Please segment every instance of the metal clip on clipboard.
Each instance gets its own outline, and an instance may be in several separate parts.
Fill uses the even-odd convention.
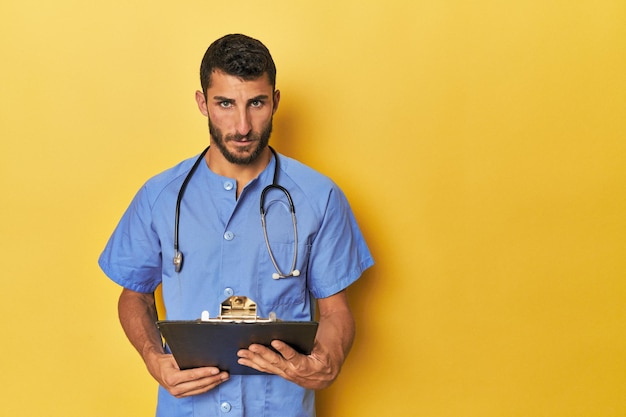
[[[252,323],[274,322],[279,321],[276,316],[276,312],[270,312],[268,318],[261,318],[257,316],[257,304],[251,299],[245,296],[231,296],[221,303],[220,314],[217,318],[211,319],[208,311],[203,311],[200,320],[202,322],[219,322]]]

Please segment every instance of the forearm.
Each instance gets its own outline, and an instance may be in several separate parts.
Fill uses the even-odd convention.
[[[337,375],[351,348],[355,335],[355,323],[347,301],[347,297],[344,291],[332,297],[343,299],[338,303],[336,299],[330,304],[327,299],[317,300],[320,307],[319,327],[316,338],[316,343],[312,355],[323,352],[327,357],[330,365],[336,369]]]
[[[138,293],[124,288],[119,298],[118,307],[118,311],[120,322],[128,339],[138,352],[147,364],[151,356],[155,354],[163,354],[163,350],[161,337],[155,324],[157,317],[156,306],[153,294],[148,294]]]

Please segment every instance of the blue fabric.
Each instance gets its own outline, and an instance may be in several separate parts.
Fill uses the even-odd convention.
[[[168,320],[196,320],[204,309],[213,317],[218,316],[220,303],[232,293],[251,297],[257,304],[258,314],[266,318],[272,311],[282,320],[311,320],[313,307],[311,297],[324,298],[343,290],[356,280],[373,261],[344,194],[331,180],[296,161],[281,155],[278,183],[290,192],[295,205],[298,231],[298,266],[301,276],[276,280],[271,277],[275,271],[266,248],[260,218],[260,195],[265,186],[272,183],[275,164],[273,157],[267,168],[245,187],[237,200],[235,180],[214,174],[203,161],[188,184],[180,209],[179,248],[184,254],[183,271],[176,273],[172,262],[175,206],[178,192],[195,159],[189,159],[149,180],[137,194],[116,228],[99,260],[102,270],[115,282],[134,291],[152,293],[161,283]],[[315,416],[314,393],[276,376],[231,376],[230,380],[208,393],[184,399],[176,399],[160,388],[157,416]],[[265,202],[267,229],[272,250],[282,272],[290,271],[294,249],[292,220],[286,198],[281,191],[272,190],[267,193]],[[226,403],[230,411],[224,413],[220,407]]]

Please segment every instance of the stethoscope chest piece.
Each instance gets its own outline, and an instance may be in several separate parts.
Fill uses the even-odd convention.
[[[183,258],[183,253],[177,250],[176,249],[175,254],[173,259],[174,269],[175,267],[175,272],[180,272],[182,268]]]

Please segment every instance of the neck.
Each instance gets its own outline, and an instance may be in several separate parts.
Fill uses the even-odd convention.
[[[216,174],[235,179],[237,184],[237,198],[245,186],[262,172],[267,166],[271,159],[271,151],[267,146],[256,160],[248,164],[234,164],[225,159],[217,147],[211,146],[205,156],[205,160],[210,170]]]

